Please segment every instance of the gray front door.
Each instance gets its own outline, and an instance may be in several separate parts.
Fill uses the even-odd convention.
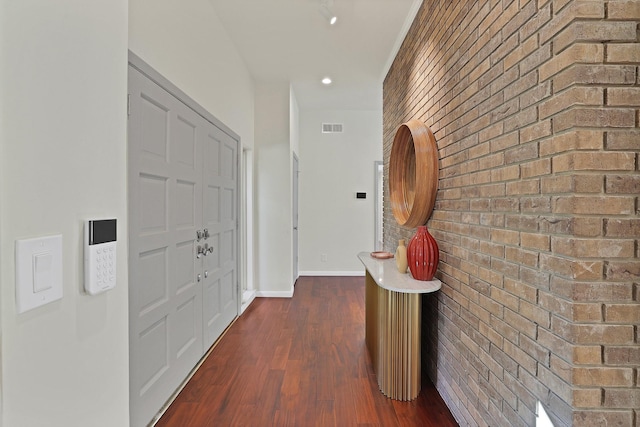
[[[211,127],[205,139],[204,156],[207,166],[204,171],[204,225],[211,250],[203,259],[204,266],[203,279],[204,304],[203,309],[205,326],[204,333],[204,343],[207,348],[211,346],[238,313],[238,275],[237,266],[238,218],[237,206],[238,172],[238,143],[218,128]]]
[[[238,142],[138,70],[129,66],[130,105],[128,150],[129,236],[130,417],[132,427],[146,426],[166,402],[237,313],[238,284],[237,277],[237,152]]]

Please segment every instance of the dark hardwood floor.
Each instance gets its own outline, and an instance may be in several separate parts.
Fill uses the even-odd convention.
[[[431,383],[423,384],[420,396],[412,402],[401,402],[388,399],[379,391],[364,341],[364,277],[301,277],[296,285],[294,298],[257,298],[242,316],[232,325],[176,399],[157,423],[156,427],[252,426],[458,426],[454,419]]]

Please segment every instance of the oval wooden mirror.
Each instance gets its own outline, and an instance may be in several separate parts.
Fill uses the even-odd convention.
[[[389,174],[389,181],[390,199],[392,212],[398,224],[408,227],[416,227],[425,224],[431,215],[435,202],[438,184],[438,155],[435,137],[427,126],[419,120],[410,120],[399,127],[395,135],[390,155]]]

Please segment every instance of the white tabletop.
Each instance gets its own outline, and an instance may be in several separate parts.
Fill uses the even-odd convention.
[[[385,289],[397,292],[408,293],[428,293],[438,291],[441,287],[441,281],[435,278],[430,281],[423,281],[414,279],[410,272],[403,274],[398,271],[396,265],[395,258],[385,259],[383,260],[372,257],[369,252],[361,252],[357,255],[371,276],[379,286]]]

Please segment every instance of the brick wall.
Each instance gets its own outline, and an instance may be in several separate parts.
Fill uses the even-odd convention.
[[[640,219],[639,215],[640,87],[640,1],[510,0],[425,0],[384,83],[384,146],[386,178],[393,135],[400,124],[415,117],[424,121],[436,135],[440,159],[439,186],[435,210],[427,226],[441,246],[438,276],[444,284],[437,297],[425,297],[423,323],[429,351],[423,351],[424,367],[461,425],[500,426],[534,425],[536,401],[542,401],[557,426],[640,426]],[[397,226],[387,202],[384,215],[385,250],[394,251],[398,238],[408,238],[416,231]]]

